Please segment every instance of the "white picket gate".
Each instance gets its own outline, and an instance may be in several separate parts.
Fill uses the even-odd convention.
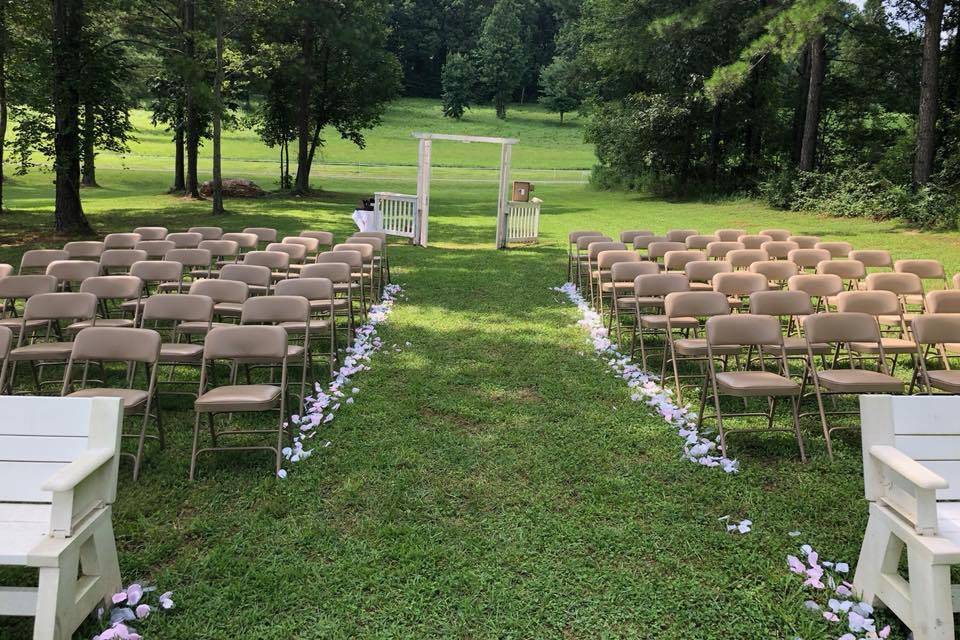
[[[417,196],[387,192],[376,192],[374,206],[376,229],[387,234],[409,238],[415,242],[419,234],[419,222]]]
[[[507,233],[506,242],[538,242],[539,219],[542,201],[538,198],[534,198],[527,202],[509,202],[507,212]]]

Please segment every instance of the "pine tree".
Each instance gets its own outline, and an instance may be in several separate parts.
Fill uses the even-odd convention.
[[[484,22],[478,48],[479,71],[481,83],[494,102],[497,118],[506,119],[506,106],[515,91],[522,83],[523,75],[527,68],[528,53],[526,43],[524,26],[521,17],[523,5],[517,0],[498,0]]]
[[[465,110],[469,108],[469,102],[471,98],[473,89],[473,76],[474,72],[471,64],[467,57],[459,53],[452,53],[448,55],[442,71],[442,103],[444,116],[459,120],[463,117]]]
[[[564,114],[573,111],[581,105],[581,98],[578,80],[574,63],[570,60],[557,55],[550,64],[542,70],[540,80],[541,97],[540,102],[548,111],[558,113],[560,117],[560,124],[563,124]]]

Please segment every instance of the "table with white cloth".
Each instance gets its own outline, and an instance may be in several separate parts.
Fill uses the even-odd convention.
[[[376,227],[375,211],[369,210],[355,210],[352,215],[352,217],[360,232],[379,231]]]

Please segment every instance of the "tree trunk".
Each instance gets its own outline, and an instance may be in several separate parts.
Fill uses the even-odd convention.
[[[494,100],[495,101],[496,117],[499,119],[506,119],[506,101],[504,97],[501,93],[497,93]]]
[[[184,152],[185,143],[184,128],[182,124],[176,128],[175,135],[175,156],[174,181],[169,193],[181,193],[185,192],[185,181]]]
[[[198,154],[200,138],[200,118],[196,99],[193,74],[194,70],[191,68],[184,79],[185,83],[185,130],[186,162],[185,195],[191,198],[200,199],[198,175]],[[196,10],[194,0],[184,0],[184,20],[185,52],[191,67],[196,64],[196,47],[194,29]]]
[[[214,85],[213,132],[213,150],[212,183],[211,188],[213,201],[212,214],[217,215],[224,214],[223,195],[221,147],[222,113],[223,108],[222,99],[222,87],[224,78],[223,59],[224,40],[223,29],[223,10],[222,1],[218,1],[216,7],[215,27],[216,31],[216,65]]]
[[[306,195],[310,189],[310,174],[311,166],[310,141],[311,137],[310,122],[313,82],[314,50],[314,26],[310,20],[304,20],[300,39],[302,72],[298,92],[297,123],[298,144],[297,171],[294,188],[294,193],[298,195]]]
[[[821,111],[822,91],[826,68],[825,38],[822,33],[813,38],[810,45],[810,70],[809,87],[807,93],[806,109],[800,155],[799,170],[808,172],[814,170]]]
[[[803,138],[804,125],[806,116],[806,104],[810,81],[810,47],[808,43],[801,54],[798,71],[798,84],[792,124],[791,163],[799,167]]]
[[[928,182],[933,171],[934,158],[936,147],[936,128],[939,92],[939,81],[938,76],[940,57],[940,44],[944,7],[944,0],[929,0],[925,14],[919,109],[917,124],[916,149],[913,170],[913,182],[916,187]]]
[[[7,0],[0,0],[0,214],[4,209],[4,174],[3,170],[4,148],[8,122],[8,113],[6,80],[7,36]]]
[[[84,15],[84,0],[52,0],[53,56],[52,92],[55,129],[54,143],[55,149],[55,228],[58,233],[77,235],[93,232],[84,214],[80,197],[80,158],[81,154],[79,113],[80,103],[78,84],[82,75],[82,61],[78,55],[82,48],[82,31]]]
[[[720,139],[721,133],[720,129],[722,112],[722,106],[719,102],[712,108],[711,119],[711,131],[709,147],[709,169],[712,182],[716,182],[719,173],[720,155]]]
[[[86,187],[98,187],[96,176],[95,157],[96,153],[95,140],[95,116],[93,106],[87,103],[84,107],[84,115],[82,137],[82,167],[81,186]]]

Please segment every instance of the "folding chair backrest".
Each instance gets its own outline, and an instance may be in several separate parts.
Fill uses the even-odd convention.
[[[320,241],[316,238],[295,236],[297,237],[284,237],[282,241],[283,244],[297,244],[305,247],[306,254],[315,254],[319,251]]]
[[[899,296],[916,295],[924,295],[924,289],[921,279],[917,275],[910,273],[899,273],[879,272],[869,274],[866,279],[866,288],[869,290],[880,290],[891,291]]]
[[[161,338],[158,332],[147,329],[104,327],[86,327],[76,334],[73,344],[71,357],[73,360],[88,361],[154,363],[158,361],[161,344]]]
[[[657,274],[638,275],[634,280],[634,291],[636,296],[641,297],[660,297],[677,292],[685,292],[689,290],[689,282],[686,275],[677,273],[661,273]]]
[[[648,259],[656,261],[661,260],[668,252],[679,251],[686,251],[686,247],[685,243],[676,241],[667,241],[663,242],[654,242],[649,244],[647,248],[647,253]]]
[[[602,235],[597,235],[595,236],[581,236],[576,241],[576,247],[578,251],[586,251],[590,243],[595,242],[613,242],[612,238]]]
[[[142,313],[142,321],[208,322],[212,319],[214,311],[214,299],[207,295],[187,294],[158,294],[145,300]]]
[[[217,326],[207,333],[204,343],[204,360],[225,359],[266,359],[280,361],[286,358],[288,337],[286,330],[278,326],[261,325]]]
[[[853,280],[858,281],[866,278],[866,269],[861,261],[849,259],[838,259],[834,260],[823,261],[816,266],[816,274],[831,274],[839,276],[842,280]]]
[[[945,314],[960,313],[960,291],[956,290],[935,290],[926,294],[926,302],[925,307],[929,314]]]
[[[763,262],[769,260],[769,255],[764,249],[736,249],[728,252],[725,259],[730,262],[734,269],[748,269],[750,265],[756,262]]]
[[[371,245],[364,243],[355,243],[345,242],[345,243],[334,245],[332,252],[345,251],[355,251],[360,253],[364,264],[370,264],[373,260],[374,254],[374,250]]]
[[[143,240],[139,233],[112,233],[106,235],[103,242],[105,250],[118,249],[133,249],[138,241]]]
[[[654,236],[653,232],[649,230],[637,229],[639,230],[629,230],[621,231],[619,235],[620,242],[627,244],[632,244],[636,236]],[[569,234],[569,241],[571,244],[575,243],[578,238],[587,235],[593,235],[598,236],[603,234],[601,232],[591,231],[578,231]]]
[[[96,315],[97,297],[89,292],[59,292],[57,293],[44,293],[31,296],[25,303],[23,317],[24,321],[35,320],[90,320]]]
[[[209,226],[198,226],[196,227],[192,227],[188,229],[188,233],[199,233],[203,240],[219,240],[223,235],[223,229],[219,227]]]
[[[666,235],[668,242],[677,242],[684,243],[687,237],[698,235],[700,233],[695,229],[672,229],[667,231]]]
[[[220,272],[220,280],[224,281],[233,280],[245,283],[249,286],[269,287],[271,280],[271,269],[264,265],[242,263],[244,264],[232,264],[224,265]],[[287,254],[279,254],[285,257]]]
[[[135,263],[131,266],[130,275],[138,278],[146,283],[176,282],[180,280],[183,270],[183,265],[179,262],[167,260],[159,260],[157,261],[144,261]]]
[[[784,260],[788,258],[790,251],[800,248],[797,243],[787,240],[774,240],[761,244],[761,249],[765,250],[771,259]]]
[[[914,339],[919,345],[935,345],[960,343],[960,314],[952,313],[942,314],[925,314],[915,317],[910,325]]]
[[[243,233],[250,233],[258,237],[258,243],[271,243],[276,242],[278,234],[276,229],[263,227],[250,227],[243,229]]]
[[[240,249],[238,243],[232,240],[202,240],[197,248],[209,251],[211,258],[211,263],[215,259],[219,259],[223,260],[236,257],[239,253]]]
[[[289,296],[299,296],[309,300],[332,300],[334,296],[333,280],[323,277],[302,277],[283,280],[276,283],[274,291],[274,297]]]
[[[101,254],[99,262],[103,273],[109,273],[110,271],[120,269],[128,271],[133,264],[139,261],[144,261],[148,259],[146,251],[134,249],[107,249]]]
[[[789,237],[792,235],[791,231],[784,229],[766,229],[759,232],[760,235],[765,235],[771,237],[773,241],[788,241]]]
[[[104,249],[104,243],[99,241],[73,241],[65,244],[63,248],[69,255],[69,259],[74,260],[98,260]]]
[[[747,234],[747,230],[743,229],[737,229],[730,228],[726,229],[719,229],[715,231],[713,235],[717,236],[720,242],[736,242],[739,237]]]
[[[832,258],[847,258],[853,249],[852,245],[848,242],[836,241],[830,242],[820,242],[815,244],[814,248],[828,251]]]
[[[899,298],[890,291],[847,291],[840,293],[837,297],[837,312],[854,312],[870,314],[874,316],[887,315],[900,315],[901,309]]]
[[[241,316],[241,324],[271,324],[285,322],[304,322],[308,320],[311,312],[309,301],[305,297],[294,295],[275,295],[267,297],[253,297],[244,301]]]
[[[318,254],[316,261],[319,264],[332,263],[344,263],[349,265],[354,272],[355,272],[363,267],[363,260],[362,255],[359,251],[351,250],[339,250],[337,251],[329,251]]]
[[[744,245],[737,241],[729,241],[721,240],[721,241],[709,243],[706,248],[706,255],[708,259],[725,259],[728,253],[735,250],[741,250],[745,249]]]
[[[184,268],[205,268],[209,267],[212,261],[212,255],[209,249],[202,248],[178,248],[168,252],[165,258],[168,261],[180,262]]]
[[[849,259],[857,260],[864,264],[866,268],[892,268],[893,264],[892,258],[889,252],[885,250],[852,250],[848,256]]]
[[[636,252],[627,250],[612,250],[600,252],[597,256],[597,265],[600,270],[609,270],[615,264],[621,262],[640,262],[640,257]]]
[[[908,260],[897,260],[894,264],[894,271],[900,273],[911,273],[916,275],[923,280],[940,280],[946,283],[946,274],[943,266],[940,261],[932,259],[912,259]]]
[[[139,298],[142,292],[143,282],[139,277],[128,275],[115,275],[113,276],[99,276],[85,279],[81,284],[80,291],[93,294],[100,300],[127,300]]]
[[[706,257],[704,251],[694,250],[673,250],[665,253],[663,259],[664,269],[668,271],[685,271],[686,265],[692,262],[702,261],[706,263]]]
[[[786,283],[792,277],[799,273],[799,267],[794,263],[788,260],[769,260],[754,262],[748,268],[748,272],[761,274],[766,277],[769,282],[774,283]]]
[[[143,227],[137,227],[132,232],[141,235],[141,241],[149,241],[164,240],[168,234],[168,230],[166,227],[150,226]]]
[[[231,232],[229,233],[224,233],[219,239],[226,240],[236,241],[242,252],[244,250],[257,249],[259,239],[256,234],[248,233],[243,233]]]
[[[703,318],[721,315],[726,315],[730,313],[730,308],[726,295],[719,292],[697,291],[668,293],[664,300],[664,311],[667,318],[684,317],[690,317]]]
[[[300,244],[292,243],[269,243],[264,250],[267,252],[278,252],[287,254],[289,263],[302,263],[306,256],[307,251],[306,247]]]
[[[710,317],[706,322],[706,337],[708,342],[714,346],[734,345],[753,346],[781,346],[783,342],[780,324],[776,318],[768,315],[735,314],[737,315],[721,315]]]
[[[747,234],[738,237],[737,241],[742,243],[747,250],[757,249],[761,249],[764,244],[773,240],[772,236],[764,235],[751,235]]]
[[[379,239],[380,238],[359,236],[353,235],[348,238],[343,242],[346,244],[370,244],[373,248],[374,252],[381,252],[384,242]]]
[[[169,251],[176,248],[175,242],[167,240],[144,240],[137,243],[135,248],[146,252],[149,259],[163,259]]]
[[[333,233],[326,231],[302,231],[299,235],[303,237],[313,238],[318,240],[321,246],[332,246],[334,243],[334,237]]]
[[[732,273],[720,273],[714,276],[712,282],[714,291],[722,293],[728,296],[748,296],[755,292],[768,291],[768,282],[766,277],[761,274],[746,272],[734,272]]]
[[[592,242],[587,246],[588,258],[591,262],[595,262],[600,252],[611,250],[626,250],[626,245],[619,242],[611,242],[606,241],[602,242]],[[337,245],[337,247],[342,247],[345,245]],[[333,249],[336,251],[336,247]]]
[[[307,264],[301,271],[300,277],[303,279],[326,278],[337,283],[349,283],[351,280],[351,266],[344,262],[329,262],[330,263]]]
[[[642,275],[655,274],[659,273],[660,268],[658,264],[650,261],[639,261],[635,262],[620,262],[616,263],[611,266],[611,280],[618,283],[633,282],[637,276]]]
[[[668,242],[666,236],[652,235],[640,235],[634,237],[632,244],[635,250],[647,250],[651,244],[662,242]]]
[[[802,274],[791,277],[788,281],[788,288],[792,291],[804,291],[809,297],[823,298],[837,295],[844,290],[843,282],[839,276],[831,274],[818,275],[816,274]]]
[[[51,275],[12,275],[0,279],[0,300],[5,299],[13,300],[18,299],[27,299],[38,294],[55,292],[57,288],[57,278]]]
[[[805,317],[802,322],[804,333],[809,343],[833,343],[870,342],[880,344],[880,333],[876,318],[870,314],[849,312],[841,313],[837,312],[831,313],[821,312]]]
[[[705,250],[710,243],[719,241],[718,237],[714,235],[695,235],[689,236],[684,241],[688,249],[695,250]]]
[[[59,283],[78,283],[83,281],[88,278],[97,276],[100,272],[100,266],[99,262],[84,260],[59,260],[51,263],[47,266],[46,275],[55,276]]]
[[[805,248],[801,248],[788,252],[787,259],[795,263],[802,269],[815,269],[820,262],[832,259],[832,255],[827,249]]]
[[[64,250],[48,249],[36,249],[25,251],[21,258],[19,273],[26,275],[28,271],[33,271],[44,272],[49,264],[56,261],[68,260],[70,256],[68,252]]]
[[[816,244],[820,242],[820,237],[816,236],[800,235],[793,235],[788,238],[788,240],[796,243],[800,249],[811,249],[815,248]]]
[[[711,283],[716,274],[723,273],[730,273],[734,270],[732,266],[728,261],[714,260],[710,261],[696,261],[687,263],[683,269],[690,282]]]
[[[167,236],[166,240],[173,242],[176,249],[193,249],[198,247],[200,243],[204,239],[203,234],[196,232],[181,232],[177,233],[172,233]]]
[[[374,231],[361,231],[354,233],[352,237],[370,237],[377,238],[386,245],[388,241],[386,232]]]
[[[245,301],[249,294],[249,287],[245,282],[237,280],[230,280],[221,279],[217,280],[199,280],[192,282],[188,293],[195,295],[199,295],[206,296],[212,299],[214,303],[241,303]]]
[[[801,291],[790,291],[775,290],[771,291],[758,291],[750,294],[750,302],[749,309],[751,314],[781,317],[811,315],[814,311],[810,296]]]

